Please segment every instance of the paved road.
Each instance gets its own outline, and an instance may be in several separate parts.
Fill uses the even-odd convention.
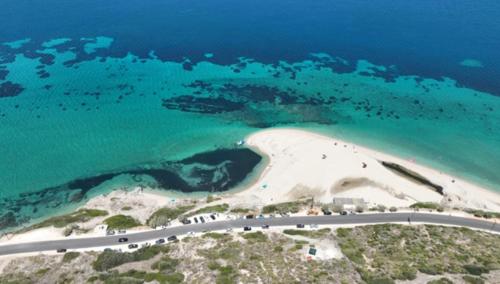
[[[5,255],[19,253],[46,251],[56,250],[61,248],[72,249],[88,248],[118,245],[118,238],[123,237],[127,237],[130,243],[134,243],[148,241],[175,235],[182,235],[191,232],[201,232],[207,230],[224,230],[230,228],[240,229],[245,226],[260,226],[264,224],[271,226],[294,226],[298,224],[341,225],[346,225],[370,223],[384,223],[407,222],[409,216],[412,223],[420,223],[452,225],[493,231],[500,234],[500,224],[496,224],[492,222],[470,218],[459,217],[442,214],[416,213],[406,212],[408,213],[383,213],[371,214],[320,216],[283,217],[277,218],[228,220],[211,222],[202,224],[194,224],[171,227],[161,230],[154,230],[143,232],[111,236],[45,241],[33,242],[20,244],[4,245],[0,246],[0,255]]]

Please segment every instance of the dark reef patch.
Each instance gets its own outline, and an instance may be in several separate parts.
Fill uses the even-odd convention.
[[[228,112],[242,109],[244,106],[244,104],[236,102],[231,101],[221,97],[209,98],[189,96],[185,95],[186,96],[180,96],[173,98],[167,99],[163,99],[162,104],[165,108],[170,109],[179,110],[185,112],[192,112],[210,114],[215,114],[223,112]]]
[[[9,71],[5,69],[5,67],[0,66],[0,80],[5,80],[7,76],[9,73]]]
[[[7,81],[0,84],[0,98],[9,97],[14,97],[20,94],[24,89],[20,84],[9,82],[11,81]]]
[[[29,193],[23,193],[16,197],[5,198],[0,200],[0,231],[15,227],[27,222],[33,218],[42,216],[39,209],[59,208],[85,200],[92,191],[105,183],[119,176],[128,176],[136,182],[135,186],[147,186],[180,191],[188,193],[205,191],[210,192],[220,192],[228,190],[243,181],[261,160],[261,156],[249,149],[243,148],[221,149],[208,152],[200,153],[179,161],[165,161],[130,169],[100,174],[95,176],[79,178],[64,184]],[[152,179],[155,183],[151,184]],[[142,178],[149,177],[149,179]]]

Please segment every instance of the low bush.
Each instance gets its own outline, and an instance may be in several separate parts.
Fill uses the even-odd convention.
[[[150,259],[159,253],[168,251],[168,246],[150,246],[148,247],[141,248],[136,251],[132,252],[105,251],[98,255],[97,259],[93,263],[93,268],[98,271],[104,271],[122,264],[136,261],[140,261]]]
[[[74,223],[86,222],[94,218],[99,217],[107,216],[108,212],[104,210],[90,209],[81,209],[77,211],[69,214],[58,216],[53,217],[46,220],[40,223],[33,225],[26,230],[30,230],[44,227],[53,226],[57,228],[62,228]]]
[[[127,215],[115,215],[104,220],[104,223],[107,225],[108,229],[124,229],[131,228],[143,225],[132,217]]]
[[[77,258],[80,256],[80,252],[68,252],[64,254],[62,261],[64,263],[68,263]]]
[[[165,207],[166,208],[161,208],[156,211],[148,218],[147,223],[150,227],[154,228],[158,226],[161,226],[166,225],[171,221],[178,218],[180,216],[186,212],[193,209],[196,206],[192,205],[187,205],[189,206],[180,206],[175,208],[171,208]]]

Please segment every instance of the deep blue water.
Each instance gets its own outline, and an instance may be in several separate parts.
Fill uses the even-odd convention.
[[[39,1],[7,0],[2,2],[0,14],[0,41],[10,41],[28,37],[36,41],[65,37],[74,38],[106,35],[115,39],[112,54],[121,57],[129,52],[146,58],[152,49],[161,59],[178,60],[187,57],[193,61],[201,60],[206,52],[215,53],[214,61],[223,64],[233,63],[237,57],[243,56],[263,62],[275,62],[279,60],[297,61],[303,59],[309,52],[325,52],[350,60],[365,59],[373,63],[386,66],[395,65],[401,74],[417,74],[421,76],[437,78],[447,76],[476,89],[500,95],[500,2],[493,0],[446,0],[442,1],[426,0],[393,1],[389,0],[320,0],[314,1],[292,0],[272,1],[262,0],[244,1],[222,0],[136,0],[124,1],[77,0],[73,1],[55,0]],[[485,67],[473,69],[457,66],[465,58],[472,58],[482,62]]]
[[[123,1],[3,0],[0,9],[0,230],[22,225],[81,204],[91,196],[124,186],[141,185],[185,192],[228,190],[243,181],[260,160],[254,153],[232,149],[234,142],[259,129],[278,126],[296,126],[315,130],[417,161],[498,191],[500,187],[500,111],[500,1],[412,1],[365,0],[313,1],[252,1],[206,0],[201,1],[140,0]]]

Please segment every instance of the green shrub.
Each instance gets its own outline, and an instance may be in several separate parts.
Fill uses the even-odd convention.
[[[453,284],[453,283],[450,279],[443,277],[438,279],[437,279],[429,281],[429,282],[426,283],[428,284]]]
[[[418,202],[411,205],[410,204],[410,208],[425,209],[430,209],[437,210],[441,208],[442,210],[442,208],[439,204],[432,202]]]
[[[124,229],[131,228],[139,226],[141,226],[141,223],[136,220],[132,217],[127,215],[115,215],[104,220],[104,223],[108,225],[108,229]]]
[[[98,255],[97,259],[93,263],[93,268],[98,271],[104,271],[122,264],[136,261],[140,261],[150,259],[159,253],[168,251],[168,247],[164,246],[151,246],[147,247],[141,248],[136,251],[132,252],[124,252],[124,253],[116,251],[105,251]]]
[[[285,229],[282,233],[289,235],[298,235],[311,238],[321,238],[325,236],[331,232],[331,228],[322,228],[324,229],[314,230],[305,230],[289,229]]]
[[[229,265],[227,266],[222,266],[218,268],[219,273],[217,275],[216,280],[216,284],[231,284],[236,282],[237,274],[236,270],[231,266]]]
[[[480,275],[484,273],[489,273],[489,269],[485,267],[477,265],[467,264],[469,265],[464,265],[463,267],[467,272],[468,273],[474,275]]]
[[[481,284],[485,283],[484,280],[478,277],[470,276],[471,275],[466,275],[461,278],[467,283],[470,284]]]
[[[252,211],[252,209],[246,208],[235,208],[230,210],[231,213],[242,214],[246,214]]]
[[[188,214],[184,216],[187,217],[194,216],[194,215],[206,213],[222,213],[226,212],[229,208],[229,205],[226,203],[222,203],[224,204],[220,204],[211,206],[204,207]]]
[[[263,233],[259,231],[256,232],[248,233],[242,235],[243,238],[247,240],[253,240],[259,242],[264,242],[268,240],[267,236]]]
[[[193,209],[196,206],[192,205],[187,205],[189,206],[180,206],[175,208],[171,208],[165,207],[166,208],[161,208],[156,211],[148,218],[147,223],[150,227],[154,228],[154,227],[166,225],[171,221],[178,218],[180,216],[186,212]]]
[[[68,263],[80,256],[80,252],[68,252],[64,254],[62,261],[64,263]]]
[[[57,228],[61,228],[65,227],[70,224],[75,223],[86,222],[94,218],[98,217],[107,216],[108,212],[103,210],[91,209],[81,209],[77,211],[69,214],[53,217],[46,220],[42,222],[29,227],[25,231],[39,228],[53,226]]]
[[[175,272],[175,270],[178,264],[179,264],[179,260],[177,259],[170,258],[169,256],[163,256],[160,260],[152,264],[151,268],[154,269],[161,271],[163,273],[171,273]]]
[[[310,204],[312,200],[311,199],[307,199],[305,200],[301,200],[292,202],[288,202],[276,204],[267,205],[263,207],[262,212],[263,214],[280,213],[295,213],[299,212],[301,208]]]

